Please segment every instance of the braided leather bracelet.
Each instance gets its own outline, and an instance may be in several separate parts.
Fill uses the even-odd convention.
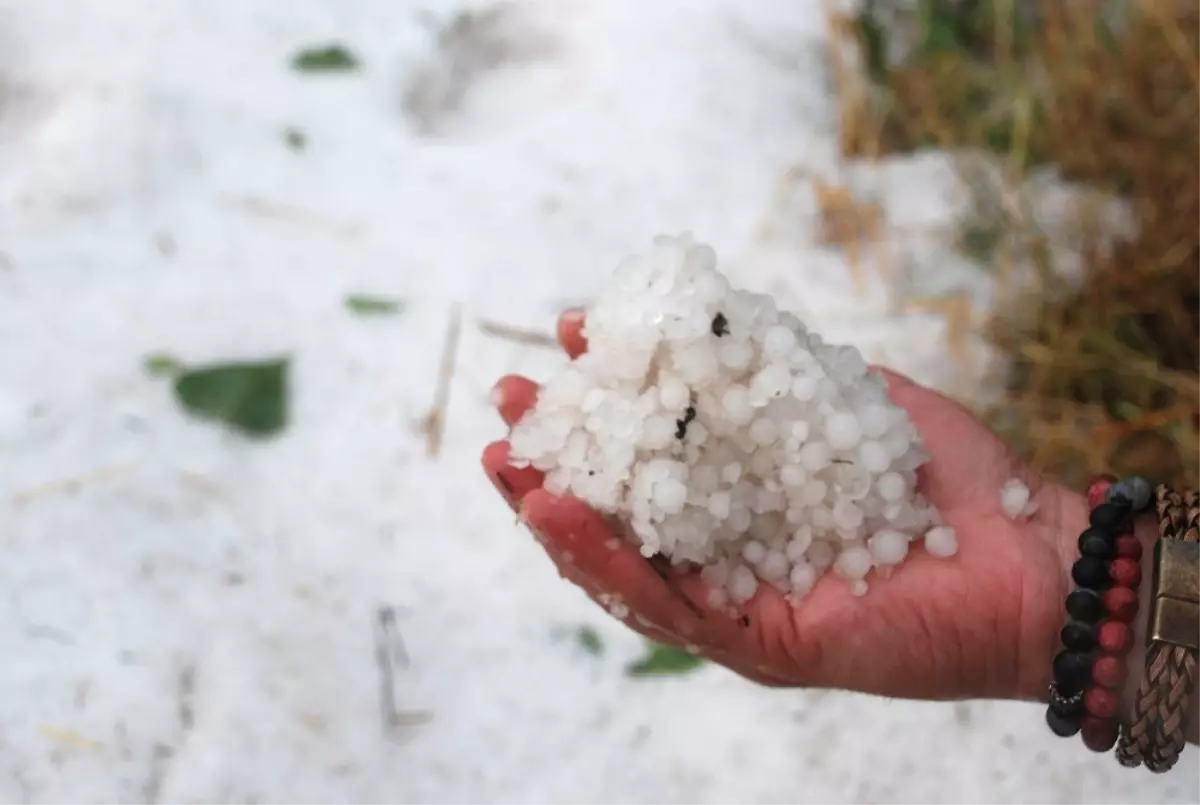
[[[1116,754],[1122,765],[1133,767],[1143,764],[1152,772],[1164,772],[1175,764],[1185,742],[1185,728],[1190,714],[1190,700],[1196,683],[1200,637],[1200,496],[1195,490],[1183,497],[1165,485],[1155,491],[1161,538],[1156,545],[1152,608],[1149,617],[1145,674],[1137,690],[1128,727],[1122,730]]]

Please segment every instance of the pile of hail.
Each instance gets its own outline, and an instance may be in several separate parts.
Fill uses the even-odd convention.
[[[955,534],[916,490],[916,470],[928,459],[907,413],[890,402],[883,377],[870,371],[856,348],[827,345],[793,314],[779,311],[770,297],[732,288],[718,268],[714,250],[686,235],[657,237],[646,254],[624,258],[587,312],[585,328],[588,350],[542,387],[536,407],[518,422],[510,436],[510,463],[546,471],[545,488],[554,493],[569,493],[627,524],[628,536],[646,556],[663,555],[675,563],[697,565],[715,600],[748,601],[764,582],[796,600],[807,593],[822,574],[832,571],[861,596],[872,568],[885,572],[904,561],[914,540],[922,539],[927,553],[946,558],[958,551]]]

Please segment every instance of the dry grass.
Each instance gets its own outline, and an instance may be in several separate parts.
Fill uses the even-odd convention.
[[[1099,23],[1094,3],[1038,3],[1039,22],[988,10],[1013,7],[1014,0],[956,0],[957,10],[971,19],[941,19],[935,36],[926,36],[901,63],[888,65],[879,57],[882,32],[856,19],[830,15],[834,35],[853,38],[864,55],[862,70],[835,63],[842,103],[842,144],[846,157],[872,158],[928,146],[998,154],[1007,188],[1019,187],[1036,169],[1054,165],[1065,178],[1126,200],[1137,220],[1137,232],[1106,247],[1113,235],[1082,207],[1074,212],[1075,253],[1085,269],[1082,285],[1065,283],[1045,234],[1019,212],[1005,190],[983,187],[959,234],[960,246],[1000,278],[1011,276],[1017,243],[1038,282],[1008,287],[990,317],[989,338],[1012,359],[1007,403],[982,413],[1036,466],[1076,486],[1095,471],[1138,472],[1156,480],[1195,485],[1200,471],[1200,141],[1200,14],[1194,1],[1140,0],[1116,29]]]

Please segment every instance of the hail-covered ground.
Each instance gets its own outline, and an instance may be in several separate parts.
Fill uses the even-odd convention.
[[[642,659],[647,647],[559,578],[480,474],[478,451],[503,432],[486,402],[492,381],[510,371],[549,376],[564,360],[513,327],[548,333],[559,308],[589,299],[618,259],[659,232],[694,230],[728,258],[730,281],[772,295],[823,336],[944,388],[978,386],[981,356],[947,351],[945,320],[901,303],[962,288],[981,295],[978,277],[936,237],[892,241],[885,272],[854,275],[844,250],[819,244],[812,181],[856,181],[898,231],[944,225],[955,205],[947,162],[934,154],[871,171],[838,168],[820,3],[559,1],[467,6],[449,2],[217,0],[0,2],[0,647],[0,799],[7,801],[619,802],[782,801],[1196,801],[1195,754],[1170,776],[1140,775],[1050,736],[1033,704],[889,702],[836,692],[760,690],[714,667]],[[286,360],[289,415],[277,436],[254,440],[187,412],[173,395],[169,363],[152,354],[191,364]],[[446,335],[459,310],[462,323],[437,456],[427,455]],[[191,402],[232,416],[226,397]],[[301,70],[293,55],[316,46]]]

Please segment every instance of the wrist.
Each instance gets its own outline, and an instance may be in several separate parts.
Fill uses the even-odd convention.
[[[1048,498],[1055,504],[1043,510],[1046,515],[1037,522],[1041,539],[1050,554],[1048,561],[1031,564],[1023,589],[1023,612],[1018,648],[1019,654],[1017,687],[1012,698],[1045,703],[1048,699],[1054,657],[1061,648],[1059,634],[1066,620],[1065,601],[1074,584],[1071,578],[1071,569],[1077,558],[1079,535],[1088,527],[1089,509],[1086,497],[1059,486]]]

